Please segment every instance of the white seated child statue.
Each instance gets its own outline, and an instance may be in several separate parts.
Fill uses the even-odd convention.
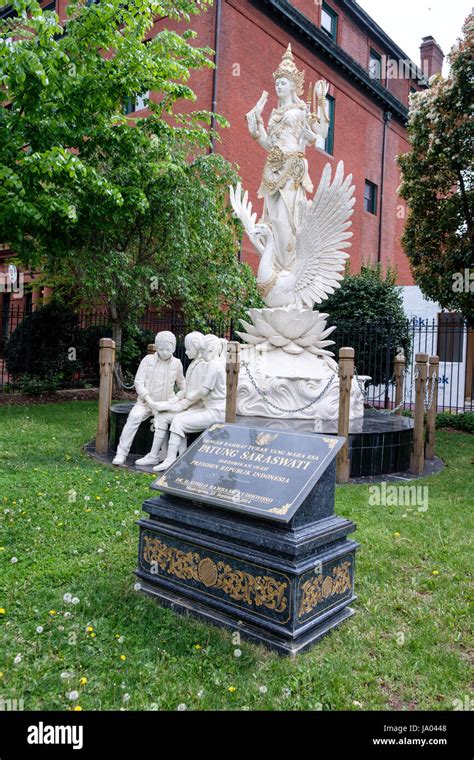
[[[135,462],[136,466],[156,465],[160,461],[159,454],[168,432],[170,426],[175,416],[179,413],[189,409],[196,410],[204,408],[202,400],[191,401],[188,396],[202,387],[203,375],[206,370],[207,365],[204,361],[202,354],[204,347],[204,334],[194,331],[185,336],[185,351],[191,362],[187,370],[185,380],[185,390],[181,390],[175,395],[165,401],[154,404],[155,414],[154,423],[155,433],[152,447],[149,453]]]
[[[134,383],[138,399],[129,414],[120,438],[113,464],[120,465],[125,463],[136,433],[141,423],[156,413],[155,404],[166,400],[175,395],[175,390],[184,391],[185,383],[183,368],[181,361],[173,355],[176,348],[176,339],[172,332],[166,331],[158,332],[155,338],[156,352],[143,358],[136,374]]]
[[[157,472],[165,470],[172,465],[175,460],[183,440],[188,433],[201,432],[215,422],[223,422],[225,418],[226,394],[226,369],[221,357],[225,343],[215,335],[208,335],[204,337],[202,354],[205,364],[205,371],[200,382],[200,386],[186,391],[186,399],[192,406],[185,411],[180,412],[174,416],[171,423],[167,457],[164,461],[153,468]],[[201,402],[202,406],[194,406],[197,402]]]

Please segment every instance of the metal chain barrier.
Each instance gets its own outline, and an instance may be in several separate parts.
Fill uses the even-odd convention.
[[[302,407],[295,409],[286,409],[275,404],[268,399],[267,393],[259,388],[255,379],[249,369],[249,363],[241,361],[241,364],[245,369],[252,385],[257,392],[268,405],[280,412],[293,414],[305,411],[311,407],[323,398],[329,389],[334,380],[335,375],[331,377],[325,387],[317,397]]]
[[[401,409],[406,402],[407,392],[407,379],[408,371],[405,369],[403,377],[402,400],[397,406],[389,410],[383,410],[372,405],[368,398],[368,392],[362,384],[357,373],[357,369],[355,367],[355,377],[358,385],[364,397],[365,401],[369,408],[373,409],[381,414],[390,415],[395,413]],[[414,381],[418,378],[419,374],[418,370],[415,370],[414,377],[412,381],[408,397],[411,398]],[[383,393],[378,398],[385,394],[388,389],[388,387],[393,381],[394,375],[385,386]]]
[[[115,365],[114,368],[114,376],[117,383],[122,389],[127,391],[134,390],[135,386],[133,382],[132,385],[126,385],[123,381],[123,380],[119,374]]]

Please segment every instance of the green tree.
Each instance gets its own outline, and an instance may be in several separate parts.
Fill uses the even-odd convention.
[[[0,67],[2,108],[0,118],[0,239],[9,242],[23,265],[42,268],[51,283],[64,289],[70,299],[86,299],[106,307],[119,349],[123,326],[134,321],[151,303],[159,307],[179,300],[187,316],[197,322],[204,315],[211,320],[230,308],[238,309],[253,292],[254,285],[249,268],[238,263],[236,253],[240,232],[227,203],[226,184],[237,179],[234,168],[219,155],[207,155],[214,133],[210,128],[212,114],[204,111],[176,112],[177,101],[196,99],[187,83],[192,70],[212,66],[211,50],[190,44],[196,34],[189,30],[180,35],[167,29],[147,39],[156,17],[186,20],[209,5],[209,0],[108,1],[89,4],[83,0],[71,0],[63,27],[55,13],[42,11],[35,0],[13,0],[18,15],[1,23]],[[158,96],[148,102],[152,113],[145,119],[131,119],[124,114],[124,101],[150,91]],[[225,120],[215,114],[217,124],[226,125]]]
[[[328,324],[334,324],[338,327],[331,337],[335,342],[335,347],[330,347],[337,354],[341,346],[352,346],[355,350],[355,362],[359,375],[369,375],[374,385],[388,381],[393,373],[393,360],[399,347],[403,348],[408,358],[410,351],[410,337],[408,321],[404,311],[401,290],[396,285],[396,272],[388,266],[384,274],[381,266],[364,265],[359,273],[352,275],[348,271],[340,286],[319,308],[329,314]]]
[[[472,52],[474,25],[474,15],[470,14],[464,25],[463,36],[452,49],[449,58],[451,70],[448,77],[437,76],[432,79],[430,88],[412,96],[408,126],[411,151],[398,159],[402,174],[401,195],[408,202],[409,214],[403,240],[404,247],[410,262],[414,278],[425,296],[439,302],[445,308],[460,311],[474,325],[474,299],[469,287],[469,278],[459,278],[473,263],[473,203],[472,132],[471,112],[473,96],[472,77]]]

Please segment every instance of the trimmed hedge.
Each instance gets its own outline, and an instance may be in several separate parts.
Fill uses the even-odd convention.
[[[440,413],[436,415],[436,428],[451,428],[470,433],[474,433],[474,412],[454,413],[448,413]]]

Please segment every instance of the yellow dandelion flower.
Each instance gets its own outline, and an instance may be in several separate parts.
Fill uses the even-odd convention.
[[[80,705],[76,705],[73,709],[75,710],[73,711],[82,711],[82,707]]]
[[[401,534],[398,532],[394,532],[394,537],[396,538],[400,537]]]
[[[81,677],[79,682],[81,686],[83,686],[87,684],[88,680],[86,677]]]
[[[53,609],[49,611],[49,614],[52,616],[56,615],[56,613],[57,615],[56,610]]]
[[[2,615],[6,614],[6,609],[4,608],[0,608],[0,614]]]
[[[92,632],[94,630],[93,627],[94,626],[87,626],[86,630],[89,632]]]
[[[4,677],[4,673],[0,671],[0,679]]]
[[[92,632],[90,634],[91,639],[92,638],[96,637],[96,633]]]
[[[122,654],[121,656],[120,654],[120,660],[124,661],[126,660],[126,656]]]
[[[232,686],[231,686],[227,688],[230,693],[234,693],[236,691],[236,687]]]
[[[437,570],[433,570],[432,573],[432,575],[439,575],[439,571]]]
[[[195,649],[199,651],[200,649],[201,651],[202,647],[200,644],[196,644],[194,647]]]

